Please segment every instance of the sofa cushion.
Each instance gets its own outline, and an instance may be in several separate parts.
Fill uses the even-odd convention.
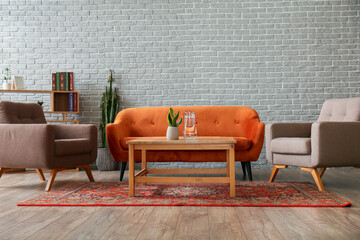
[[[282,137],[280,138],[276,138],[271,141],[271,151],[275,153],[292,154],[302,154],[306,155],[311,154],[311,138],[304,138],[286,137]]]
[[[56,139],[55,142],[55,154],[56,156],[60,156],[78,154],[88,153],[91,152],[91,142],[89,139],[85,138],[80,138],[76,139]]]
[[[237,141],[235,144],[235,151],[244,151],[248,150],[251,146],[251,140],[248,139],[244,137],[232,137]],[[121,146],[124,150],[128,150],[128,144],[126,144],[127,141],[136,139],[136,137],[125,137],[120,140],[120,144]]]

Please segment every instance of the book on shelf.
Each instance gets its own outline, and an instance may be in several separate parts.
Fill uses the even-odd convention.
[[[69,76],[68,72],[64,72],[64,91],[69,91]]]
[[[79,94],[75,93],[73,95],[73,111],[76,112],[78,111],[77,107],[78,103],[78,95]]]
[[[73,76],[73,72],[55,72],[57,73],[52,73],[52,90],[55,91],[74,91],[74,85]]]
[[[64,91],[64,72],[61,72],[60,75],[60,90],[63,91]]]
[[[68,107],[70,112],[73,112],[74,110],[74,93],[69,93],[69,100]]]
[[[69,89],[70,91],[74,91],[74,87],[73,76],[73,72],[69,72]]]
[[[52,73],[52,90],[55,91],[56,89],[56,73]]]
[[[55,90],[58,91],[60,91],[60,72],[56,72],[56,86]]]

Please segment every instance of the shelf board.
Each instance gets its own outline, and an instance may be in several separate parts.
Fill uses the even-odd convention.
[[[69,114],[75,113],[79,113],[79,111],[44,111],[44,113],[60,113],[58,114],[62,113]]]
[[[22,92],[27,93],[25,92],[30,93],[76,93],[79,91],[59,91],[43,90],[6,90],[0,89],[0,92]]]

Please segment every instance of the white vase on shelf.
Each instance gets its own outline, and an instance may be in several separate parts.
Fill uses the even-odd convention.
[[[3,84],[3,90],[11,90],[11,83],[5,82]]]

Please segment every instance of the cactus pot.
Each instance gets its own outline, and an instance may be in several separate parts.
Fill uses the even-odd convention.
[[[108,148],[98,148],[98,153],[96,161],[96,165],[99,171],[107,171],[118,170],[119,168],[119,163],[113,160]]]
[[[166,136],[168,141],[169,140],[178,140],[179,138],[179,131],[178,127],[176,127],[168,126]]]

